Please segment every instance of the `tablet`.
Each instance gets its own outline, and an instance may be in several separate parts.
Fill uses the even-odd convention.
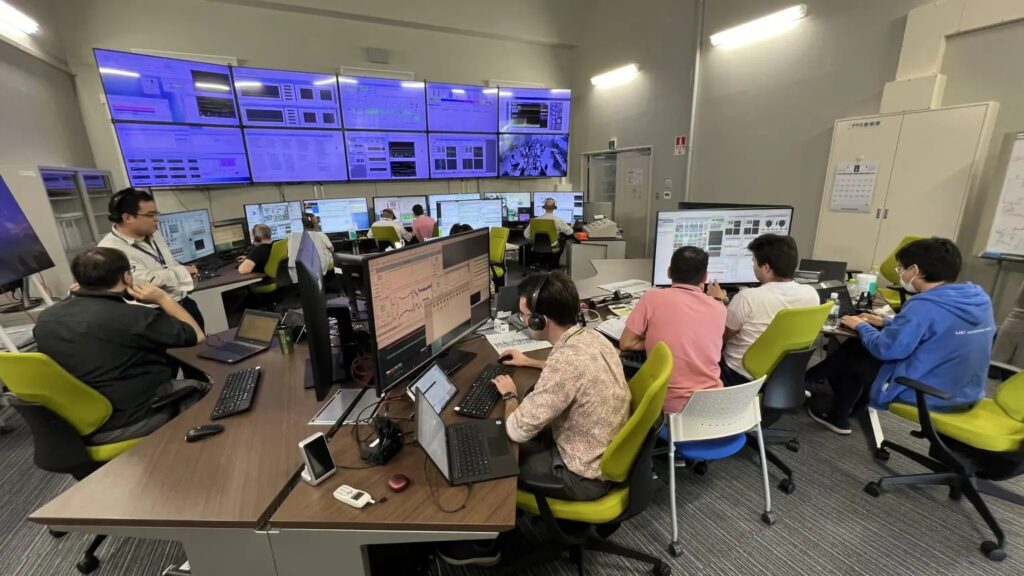
[[[456,388],[439,365],[435,362],[415,381],[408,387],[408,395],[415,401],[417,391],[421,392],[437,413],[440,414],[457,392]]]

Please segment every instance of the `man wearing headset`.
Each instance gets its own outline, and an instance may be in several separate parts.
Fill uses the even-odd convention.
[[[134,280],[139,283],[152,284],[164,290],[176,301],[204,328],[204,321],[197,305],[187,294],[195,287],[195,277],[198,272],[195,266],[178,264],[159,232],[159,214],[153,196],[146,191],[133,188],[127,188],[116,192],[108,204],[108,219],[113,223],[112,230],[99,242],[98,246],[118,249],[128,257]]]

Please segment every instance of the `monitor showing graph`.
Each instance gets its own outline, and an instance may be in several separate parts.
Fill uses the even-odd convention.
[[[426,196],[391,196],[389,197],[374,197],[373,201],[374,221],[380,220],[380,214],[383,209],[391,209],[403,226],[410,227],[415,217],[412,210],[415,205],[420,205],[424,210],[425,215],[429,213]]]
[[[690,210],[658,213],[654,263],[654,284],[658,286],[672,285],[667,273],[673,252],[681,246],[695,246],[709,252],[708,280],[731,284],[756,282],[748,245],[754,239],[763,234],[789,235],[793,211],[791,207],[775,207],[771,208]]]
[[[356,198],[315,199],[303,200],[303,211],[316,215],[320,221],[321,231],[325,233],[336,233],[363,230],[368,230],[370,225],[366,198],[358,197]]]
[[[437,220],[441,236],[448,236],[453,225],[458,224],[470,225],[473,229],[496,227],[501,227],[503,222],[503,205],[501,200],[493,199],[489,200],[476,200],[444,201],[437,204],[438,209]]]
[[[209,213],[206,209],[161,214],[158,225],[161,235],[167,244],[175,260],[180,263],[188,263],[213,254],[215,249]]]
[[[256,224],[265,224],[270,227],[273,241],[286,238],[290,232],[302,230],[302,204],[296,200],[289,202],[284,202],[257,204],[248,204],[244,206],[247,229],[251,231]]]
[[[583,219],[583,192],[533,192],[533,204],[534,216],[540,216],[545,213],[544,204],[548,198],[555,200],[557,208],[555,214],[568,223]]]
[[[520,208],[525,208],[528,212],[532,203],[532,196],[530,192],[491,192],[482,194],[484,199],[502,199],[506,213],[505,220],[509,222],[515,222],[519,220]]]

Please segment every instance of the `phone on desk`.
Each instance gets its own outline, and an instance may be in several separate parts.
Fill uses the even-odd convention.
[[[323,433],[318,432],[301,441],[299,445],[305,466],[301,474],[303,480],[313,486],[320,484],[336,472],[336,467],[329,449],[326,438]]]

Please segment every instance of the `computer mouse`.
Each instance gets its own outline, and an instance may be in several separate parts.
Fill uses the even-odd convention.
[[[388,479],[388,486],[393,492],[398,493],[404,491],[409,485],[411,481],[408,477],[402,474],[397,474]]]
[[[205,425],[201,425],[189,430],[186,434],[186,441],[190,443],[198,441],[210,436],[218,434],[224,431],[224,426],[217,424],[209,424]]]
[[[506,352],[498,357],[498,362],[503,364],[513,359],[513,354],[510,352]]]

